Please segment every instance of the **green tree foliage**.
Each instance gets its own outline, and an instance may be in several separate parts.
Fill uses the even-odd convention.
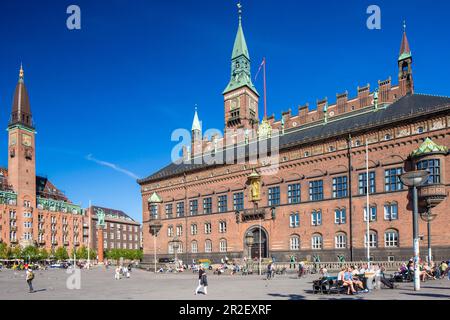
[[[60,260],[67,260],[69,257],[67,250],[65,247],[58,247],[55,252],[54,255],[55,259]]]
[[[14,247],[11,251],[11,258],[17,259],[21,259],[22,257],[22,251],[20,247],[21,246],[18,246]]]
[[[41,248],[39,251],[39,259],[41,260],[45,260],[49,258],[49,253],[45,248]]]
[[[28,246],[24,248],[21,253],[21,258],[25,259],[26,261],[33,262],[39,260],[39,249],[34,246]]]
[[[121,249],[109,249],[111,250],[106,250],[105,255],[105,257],[109,259],[119,261],[121,257],[122,258],[126,260],[142,260],[143,256],[143,252],[141,250]]]
[[[0,259],[9,259],[10,252],[10,248],[8,247],[6,243],[0,243]]]

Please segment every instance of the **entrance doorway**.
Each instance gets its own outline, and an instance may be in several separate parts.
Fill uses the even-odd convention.
[[[250,257],[248,258],[255,259],[259,259],[261,252],[261,258],[268,258],[268,237],[266,231],[258,226],[250,228],[244,235],[253,234],[253,243],[249,248],[248,244],[245,244],[246,252],[243,253],[246,257],[250,252]]]

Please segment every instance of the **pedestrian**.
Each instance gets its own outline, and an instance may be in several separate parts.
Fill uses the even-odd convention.
[[[121,278],[120,273],[121,269],[118,265],[115,270],[115,280],[119,280]]]
[[[26,272],[26,280],[29,287],[29,293],[33,293],[34,291],[32,284],[33,278],[34,280],[34,274],[31,268],[29,267],[27,267]]]
[[[208,287],[207,277],[205,269],[203,265],[200,266],[199,275],[199,284],[195,291],[195,295],[197,295],[200,289],[203,287],[203,292],[206,296],[207,294],[207,285]]]

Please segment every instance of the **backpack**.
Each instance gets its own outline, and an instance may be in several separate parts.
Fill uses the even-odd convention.
[[[34,272],[30,270],[29,277],[28,275],[28,280],[33,280],[34,278]]]

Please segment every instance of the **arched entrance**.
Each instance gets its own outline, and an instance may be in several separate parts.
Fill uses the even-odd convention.
[[[256,258],[259,259],[261,251],[261,258],[268,258],[269,253],[268,246],[268,236],[266,231],[258,226],[255,226],[248,229],[244,236],[244,249],[245,247],[244,255],[252,259]],[[249,239],[250,234],[253,236]]]

